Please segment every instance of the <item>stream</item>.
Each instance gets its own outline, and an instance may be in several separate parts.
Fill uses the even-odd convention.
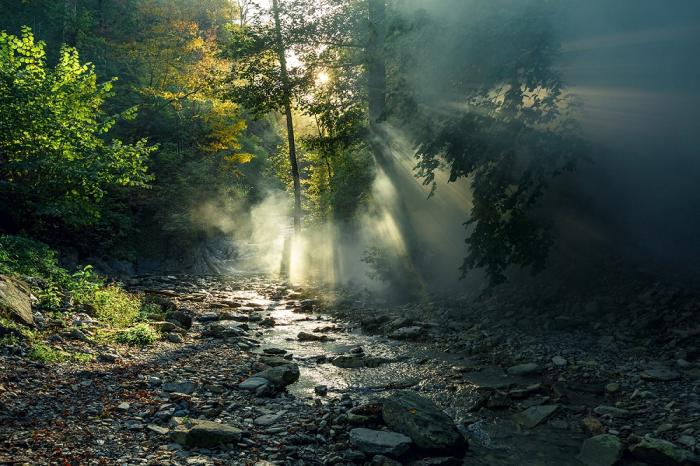
[[[299,381],[288,387],[288,391],[299,398],[313,402],[315,386],[326,385],[329,398],[350,394],[354,399],[367,400],[385,396],[396,388],[412,388],[434,401],[450,415],[470,441],[470,449],[463,464],[476,465],[566,466],[582,464],[575,458],[585,437],[562,425],[543,424],[533,429],[525,429],[516,424],[507,410],[495,415],[489,409],[488,418],[470,410],[478,398],[480,389],[492,389],[515,383],[521,384],[536,383],[537,379],[506,376],[500,367],[487,367],[470,373],[470,358],[465,355],[445,353],[434,343],[419,343],[391,340],[384,336],[368,335],[346,322],[339,321],[326,314],[304,314],[296,312],[283,301],[269,299],[253,289],[242,288],[233,286],[233,298],[247,301],[275,319],[276,326],[262,331],[260,352],[270,348],[280,348],[292,353],[301,373]],[[349,354],[351,349],[361,347],[368,358],[384,358],[387,362],[376,367],[340,368],[327,361],[335,356]],[[302,332],[318,335],[317,329],[333,327],[332,331],[325,333],[331,341],[299,341],[297,336]],[[455,380],[455,370],[464,376]]]

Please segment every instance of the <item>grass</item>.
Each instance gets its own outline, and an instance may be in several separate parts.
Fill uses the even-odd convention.
[[[31,276],[32,291],[39,299],[39,306],[53,319],[59,322],[63,320],[65,310],[78,311],[81,305],[95,315],[102,327],[98,332],[98,338],[136,346],[148,346],[158,339],[159,334],[146,324],[132,325],[137,321],[145,321],[162,315],[161,305],[144,303],[141,297],[127,292],[116,284],[105,284],[105,279],[94,272],[91,266],[86,266],[72,273],[59,265],[56,252],[43,243],[20,236],[0,235],[0,273],[23,279]],[[24,345],[28,350],[28,358],[47,364],[69,361],[87,363],[95,359],[94,355],[80,352],[72,353],[55,348],[43,342],[40,333],[14,322],[0,313],[0,327],[6,330],[0,340],[0,345]]]
[[[159,333],[147,324],[142,323],[133,327],[120,331],[116,334],[115,341],[119,343],[126,344],[130,346],[141,346],[139,347],[149,346],[159,339]]]

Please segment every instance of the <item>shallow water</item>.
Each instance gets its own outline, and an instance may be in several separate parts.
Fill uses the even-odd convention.
[[[288,387],[289,392],[302,399],[313,400],[315,385],[327,385],[330,398],[351,392],[354,399],[369,399],[388,395],[394,387],[410,386],[437,403],[452,417],[470,440],[471,446],[463,464],[480,465],[564,466],[582,464],[575,459],[584,436],[570,429],[557,429],[548,425],[542,425],[532,429],[523,429],[511,420],[511,413],[493,416],[487,419],[469,411],[481,387],[497,386],[513,381],[527,383],[527,379],[515,379],[505,376],[500,368],[489,368],[453,379],[452,367],[467,363],[468,356],[441,352],[436,344],[393,341],[381,336],[367,335],[343,322],[339,322],[326,315],[295,313],[282,302],[268,299],[256,292],[246,291],[234,291],[235,298],[245,299],[267,310],[277,323],[274,328],[263,330],[261,351],[265,348],[282,348],[293,354],[295,362],[299,364],[301,376],[298,382]],[[317,363],[318,356],[331,357],[346,353],[358,346],[363,348],[367,356],[387,358],[393,361],[374,368],[345,369],[336,367],[328,362]],[[338,325],[338,331],[323,333],[334,341],[299,342],[296,336],[301,332],[313,333],[317,328]]]

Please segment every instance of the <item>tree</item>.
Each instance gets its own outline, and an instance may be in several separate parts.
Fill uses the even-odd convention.
[[[102,107],[106,99],[111,96],[112,81],[99,85],[91,64],[81,64],[76,50],[67,46],[62,48],[54,68],[47,67],[44,42],[35,42],[31,29],[24,27],[20,37],[0,32],[0,196],[17,226],[35,229],[37,222],[58,222],[78,226],[93,223],[101,216],[100,204],[109,188],[120,186],[144,187],[151,178],[147,175],[146,160],[155,149],[143,139],[133,144],[126,144],[117,139],[106,141],[103,137],[119,118],[133,118],[137,109],[131,108],[115,117],[106,115]]]

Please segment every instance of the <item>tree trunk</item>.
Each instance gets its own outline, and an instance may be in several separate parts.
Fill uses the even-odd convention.
[[[385,0],[369,0],[369,40],[367,50],[368,64],[368,79],[369,111],[370,129],[374,128],[384,115],[386,94],[386,73],[385,54],[384,50],[386,34],[386,11]]]
[[[273,12],[278,55],[280,66],[280,76],[283,88],[283,103],[287,125],[287,129],[289,150],[289,159],[290,163],[294,189],[294,229],[295,233],[299,233],[301,228],[301,191],[299,171],[297,162],[294,129],[291,104],[291,86],[286,65],[285,47],[281,29],[279,9],[279,0],[273,0]]]

